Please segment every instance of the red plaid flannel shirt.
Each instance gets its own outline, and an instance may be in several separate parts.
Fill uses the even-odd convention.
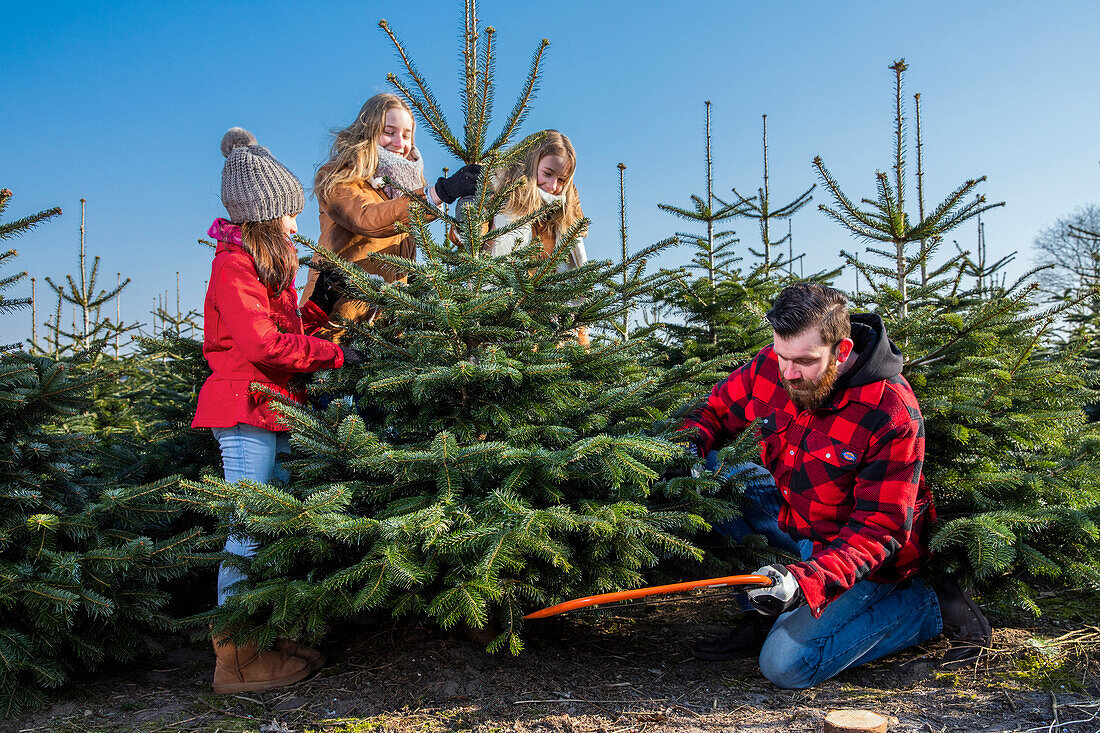
[[[898,582],[917,573],[928,554],[922,530],[935,519],[932,499],[921,474],[925,448],[924,421],[910,385],[900,375],[860,386],[837,389],[819,410],[800,413],[781,385],[777,358],[770,346],[714,388],[705,405],[683,425],[685,429],[696,429],[702,455],[739,433],[755,419],[760,419],[761,457],[764,465],[773,475],[784,499],[779,514],[779,527],[797,538],[812,539],[814,550],[811,559],[789,565],[815,618],[835,598],[859,581]]]

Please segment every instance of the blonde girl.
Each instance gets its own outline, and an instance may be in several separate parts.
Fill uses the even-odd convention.
[[[509,197],[502,211],[493,218],[492,229],[499,229],[552,203],[560,203],[558,207],[532,222],[487,243],[486,251],[493,256],[504,256],[519,248],[540,241],[544,258],[549,258],[565,234],[583,217],[577,189],[573,182],[576,165],[576,153],[568,137],[556,130],[547,130],[528,137],[522,144],[529,144],[534,137],[541,138],[532,144],[524,158],[504,170],[494,181],[496,191],[505,190],[518,181],[518,185]],[[582,237],[578,236],[560,270],[574,269],[588,262]],[[588,345],[589,341],[585,331],[582,327],[577,333],[581,345]]]
[[[415,246],[407,234],[400,232],[397,227],[410,221],[410,198],[400,190],[421,191],[436,206],[452,203],[459,197],[474,194],[480,166],[468,164],[449,177],[440,177],[434,185],[425,186],[423,159],[415,144],[415,123],[409,106],[396,95],[381,93],[368,99],[352,123],[336,134],[329,160],[318,169],[313,189],[319,205],[320,233],[318,245],[390,282],[404,281],[406,276],[370,259],[372,253],[383,253],[415,259]],[[339,342],[344,332],[341,321],[372,320],[376,315],[367,305],[333,295],[331,322],[317,334]],[[313,296],[316,289],[327,290],[325,281],[318,289],[318,271],[313,269],[301,296],[303,304]]]

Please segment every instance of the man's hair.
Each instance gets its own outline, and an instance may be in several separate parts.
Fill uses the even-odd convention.
[[[797,336],[816,326],[824,343],[832,346],[851,336],[851,327],[849,318],[848,301],[844,293],[837,289],[811,282],[798,282],[787,287],[780,293],[766,316],[776,335],[786,338]]]

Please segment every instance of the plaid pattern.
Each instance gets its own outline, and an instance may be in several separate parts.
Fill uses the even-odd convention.
[[[779,516],[779,526],[796,538],[812,539],[815,551],[809,560],[790,565],[815,618],[820,615],[826,605],[862,579],[896,583],[917,573],[927,553],[922,530],[936,518],[930,493],[921,474],[925,447],[924,420],[911,387],[900,375],[867,384],[835,391],[821,408],[813,412],[799,412],[780,383],[778,360],[769,346],[716,387],[705,403],[682,427],[697,431],[696,443],[704,455],[759,418],[762,462],[774,477],[784,500]]]

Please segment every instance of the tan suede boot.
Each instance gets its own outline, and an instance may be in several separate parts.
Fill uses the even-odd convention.
[[[259,650],[254,642],[238,648],[227,637],[214,637],[213,641],[216,657],[216,666],[214,674],[213,689],[216,694],[230,694],[268,689],[288,685],[301,680],[310,674],[310,667],[304,659],[273,650]]]
[[[500,633],[498,626],[493,621],[489,621],[484,627],[474,627],[465,623],[460,624],[455,627],[455,631],[460,637],[477,645],[483,648],[487,647]]]
[[[279,639],[273,644],[273,649],[282,653],[298,657],[306,661],[311,672],[315,672],[321,669],[325,663],[325,656],[319,651],[313,648],[295,641],[287,639]]]

